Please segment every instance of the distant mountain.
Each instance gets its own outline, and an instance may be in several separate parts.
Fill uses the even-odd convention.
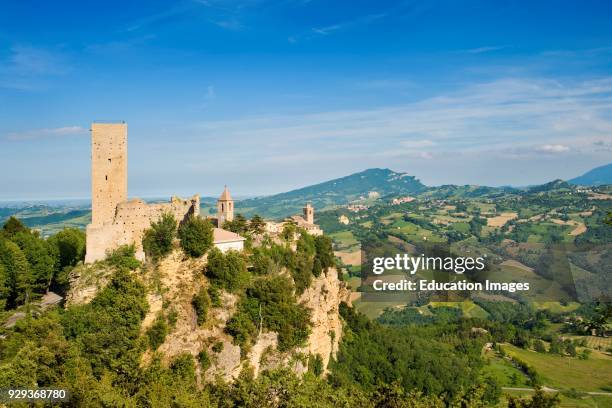
[[[395,172],[389,169],[382,169],[376,168],[367,170],[344,177],[305,187],[276,195],[243,200],[236,203],[236,212],[244,214],[248,216],[256,213],[268,217],[282,217],[298,213],[306,202],[310,201],[317,210],[343,205],[356,200],[366,200],[389,195],[413,194],[425,190],[425,186],[413,176],[403,173]]]
[[[592,169],[581,176],[568,180],[569,183],[579,185],[587,185],[591,186],[607,184],[612,184],[612,163]]]

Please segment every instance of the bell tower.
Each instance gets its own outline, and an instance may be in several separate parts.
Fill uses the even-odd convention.
[[[217,208],[218,226],[222,227],[223,223],[227,221],[230,222],[234,219],[234,202],[226,185],[223,192],[217,202]]]
[[[314,224],[314,209],[310,203],[307,203],[303,209],[303,217],[306,222],[310,224]]]

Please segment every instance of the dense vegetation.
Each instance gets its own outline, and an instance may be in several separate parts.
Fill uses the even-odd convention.
[[[28,228],[15,218],[9,218],[0,232],[0,309],[11,309],[32,301],[50,290],[63,294],[68,288],[68,272],[80,261],[84,260],[85,248],[85,235],[82,231],[75,229],[66,229],[47,239],[43,239],[34,231]]]

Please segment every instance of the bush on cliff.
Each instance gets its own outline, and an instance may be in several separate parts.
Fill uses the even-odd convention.
[[[208,255],[208,261],[205,273],[210,278],[213,285],[226,289],[229,292],[235,293],[245,286],[248,280],[249,276],[246,265],[246,261],[241,253],[231,250],[224,254],[218,248],[213,248]]]
[[[176,235],[177,224],[173,215],[168,213],[164,213],[159,221],[151,223],[151,227],[144,232],[142,243],[146,255],[155,261],[171,253],[173,241]]]
[[[190,216],[187,220],[180,225],[178,232],[181,246],[183,250],[188,256],[195,257],[200,257],[213,246],[213,226],[209,221],[196,216]]]

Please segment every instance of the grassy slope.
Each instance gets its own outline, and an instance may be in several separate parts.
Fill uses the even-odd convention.
[[[533,366],[542,377],[545,385],[554,388],[567,389],[574,388],[581,391],[605,391],[602,387],[612,387],[612,358],[598,351],[593,351],[588,360],[580,360],[576,358],[566,357],[552,354],[540,353],[530,350],[526,350],[510,345],[504,345],[503,348],[510,356],[515,356]]]

